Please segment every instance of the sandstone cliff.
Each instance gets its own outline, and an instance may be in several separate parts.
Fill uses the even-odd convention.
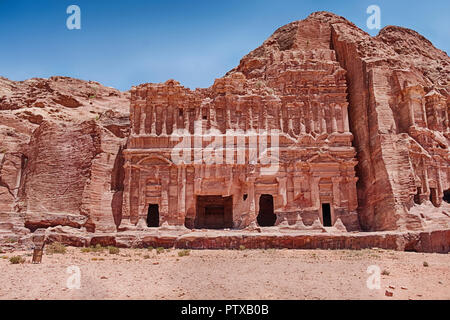
[[[129,129],[128,110],[128,94],[111,88],[107,88],[95,82],[89,82],[63,77],[53,77],[49,79],[33,79],[21,82],[10,81],[4,78],[0,78],[0,230],[12,244],[19,235],[36,229],[60,225],[78,228],[84,227],[89,230],[115,230],[114,216],[121,212],[113,212],[112,203],[121,197],[120,167],[121,150],[125,145]]]
[[[279,29],[261,46],[244,57],[238,66],[216,82],[211,88],[191,91],[172,81],[135,90],[135,99],[141,99],[141,91],[151,95],[154,103],[176,91],[194,106],[212,104],[224,108],[230,104],[240,104],[240,112],[251,107],[268,121],[257,125],[279,128],[294,138],[310,135],[301,142],[323,148],[322,131],[350,131],[356,153],[357,203],[345,203],[351,208],[358,206],[359,227],[365,231],[400,230],[419,230],[438,227],[449,229],[450,155],[449,151],[450,127],[450,59],[446,53],[436,48],[425,38],[412,30],[390,26],[381,30],[378,36],[372,37],[344,18],[325,12],[316,12],[303,21],[293,22]],[[124,148],[139,141],[128,140],[130,95],[98,84],[64,77],[13,82],[0,77],[0,237],[14,241],[33,230],[59,225],[92,232],[114,232],[122,219],[122,208],[128,208],[126,200],[122,200],[124,189]],[[311,99],[318,102],[317,106],[335,104],[348,107],[348,123],[345,123],[347,107],[332,116],[338,121],[334,123],[330,114],[305,111]],[[131,113],[131,120],[143,126],[144,133],[154,129],[144,121],[157,121],[155,130],[168,130],[159,119],[138,119]],[[292,114],[275,115],[279,105],[289,105]],[[236,130],[250,124],[233,120],[229,125]],[[301,197],[294,199],[303,206],[307,201]]]
[[[372,37],[347,23],[338,21],[332,24],[332,44],[336,51],[339,60],[348,73],[351,129],[355,137],[354,144],[358,152],[358,172],[359,180],[358,193],[360,221],[364,230],[390,230],[402,228],[414,229],[424,227],[436,217],[432,215],[425,217],[418,214],[414,207],[423,204],[433,210],[431,203],[436,207],[442,206],[448,213],[448,204],[442,201],[445,191],[450,188],[449,161],[449,102],[450,58],[443,52],[437,49],[426,39],[412,30],[390,26],[382,29],[377,37]],[[328,14],[319,14],[311,16],[322,20]],[[444,210],[436,219],[446,218]]]

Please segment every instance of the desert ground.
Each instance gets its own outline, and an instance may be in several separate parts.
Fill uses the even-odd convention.
[[[66,248],[66,253],[45,253],[41,264],[31,264],[32,251],[13,252],[0,254],[0,299],[79,299],[83,300],[98,299],[189,299],[199,300],[220,299],[305,299],[309,300],[348,299],[417,299],[421,300],[436,299],[450,299],[450,254],[431,254],[389,251],[378,249],[355,251],[293,250],[251,250],[197,251],[142,249],[121,249],[113,254],[107,249],[92,250],[77,248]],[[367,267],[375,265],[382,270],[380,290],[367,288]],[[71,266],[77,266],[80,271],[80,288],[69,289],[66,284],[71,275],[67,269]],[[21,256],[26,260],[22,263],[12,264],[9,259],[14,256]],[[386,295],[386,291],[392,292],[392,296]]]

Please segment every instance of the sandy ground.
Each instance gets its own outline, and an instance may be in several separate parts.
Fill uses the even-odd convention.
[[[79,248],[68,248],[66,254],[44,255],[42,265],[31,264],[31,252],[20,252],[0,254],[0,299],[193,299],[197,300],[212,299],[396,299],[450,299],[450,255],[396,252],[377,249],[357,251],[285,250],[196,251],[191,251],[188,256],[179,257],[178,250],[173,249],[157,255],[156,250],[140,249],[121,249],[119,254],[113,255],[106,251],[85,253]],[[380,290],[369,290],[366,283],[368,278],[367,267],[376,264],[383,272]],[[71,276],[66,269],[71,266],[79,266],[81,289],[67,289],[67,281]],[[21,255],[27,259],[24,264],[11,264],[7,258],[15,255]],[[393,297],[385,296],[386,289],[393,293]]]

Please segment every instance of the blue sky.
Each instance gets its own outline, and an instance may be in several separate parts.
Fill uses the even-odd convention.
[[[311,12],[326,10],[343,16],[371,34],[378,33],[367,30],[366,23],[368,16],[365,9],[370,5],[375,4],[381,7],[382,26],[397,25],[414,29],[432,41],[435,46],[450,53],[450,0],[419,1],[389,0],[342,0],[228,0],[224,1],[210,0],[69,0],[0,0],[0,75],[15,80],[23,80],[34,77],[46,78],[56,74],[94,81],[123,90],[128,90],[133,85],[148,82],[162,82],[172,78],[191,88],[210,86],[218,78],[237,65],[243,56],[258,46],[279,27],[293,21],[306,18]],[[81,30],[67,30],[67,7],[74,4],[81,8]]]

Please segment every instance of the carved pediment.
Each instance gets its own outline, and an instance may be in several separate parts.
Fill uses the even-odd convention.
[[[335,157],[328,153],[320,153],[316,155],[307,160],[308,163],[338,163],[342,162],[341,160]]]
[[[143,166],[153,166],[157,165],[166,166],[174,164],[169,160],[168,159],[161,156],[152,155],[143,159],[138,162],[138,165]]]

